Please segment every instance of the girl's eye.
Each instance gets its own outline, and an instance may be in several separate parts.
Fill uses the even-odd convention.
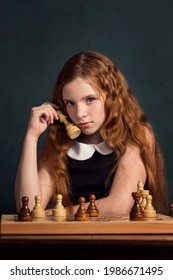
[[[74,104],[74,102],[70,101],[66,101],[65,104],[67,106],[73,106]]]
[[[95,99],[94,97],[91,97],[87,98],[86,102],[87,100],[87,103],[92,103],[96,100]]]

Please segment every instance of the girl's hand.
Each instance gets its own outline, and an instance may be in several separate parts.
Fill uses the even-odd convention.
[[[54,122],[54,120],[58,120],[58,117],[56,112],[59,108],[60,107],[52,103],[47,103],[47,102],[41,105],[42,106],[34,107],[32,108],[30,118],[29,120],[27,132],[32,134],[34,137],[38,138],[47,128],[49,124],[53,124]]]

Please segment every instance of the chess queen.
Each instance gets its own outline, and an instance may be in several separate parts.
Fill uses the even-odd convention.
[[[24,140],[22,152],[16,179],[15,188],[17,209],[20,209],[21,196],[29,196],[30,208],[33,208],[35,195],[42,195],[42,208],[46,208],[59,192],[63,197],[63,203],[68,211],[76,212],[78,205],[78,199],[81,195],[86,198],[86,207],[91,193],[96,195],[96,205],[102,215],[122,214],[129,214],[133,203],[131,193],[136,191],[138,180],[144,181],[144,188],[149,190],[153,198],[154,207],[161,212],[166,200],[166,193],[163,158],[152,126],[132,92],[123,74],[107,56],[95,51],[86,51],[75,55],[67,61],[58,75],[53,90],[52,100],[32,108]],[[69,121],[79,128],[81,132],[77,138],[71,139],[67,134],[65,124],[60,121],[57,110],[67,117]],[[45,145],[37,159],[37,148],[39,137],[47,130]]]

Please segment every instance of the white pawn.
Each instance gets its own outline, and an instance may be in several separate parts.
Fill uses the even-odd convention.
[[[147,218],[156,218],[156,211],[153,206],[152,203],[152,197],[151,195],[147,195],[147,202],[146,206],[144,210],[144,217]]]
[[[38,195],[36,195],[35,198],[35,205],[31,213],[31,214],[33,218],[44,218],[45,216],[45,212],[44,210],[41,206],[41,197]]]
[[[61,194],[57,194],[57,199],[56,204],[52,211],[52,215],[55,219],[57,221],[65,221],[66,219],[66,210],[64,206],[62,204],[62,196]]]

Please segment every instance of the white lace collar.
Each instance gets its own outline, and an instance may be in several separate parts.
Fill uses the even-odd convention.
[[[102,142],[98,144],[87,144],[81,143],[77,141],[75,141],[74,145],[69,149],[67,154],[68,154],[69,157],[78,160],[85,160],[91,158],[95,151],[96,149],[100,154],[104,155],[107,155],[113,152],[113,150],[109,147],[108,146],[105,142]]]

